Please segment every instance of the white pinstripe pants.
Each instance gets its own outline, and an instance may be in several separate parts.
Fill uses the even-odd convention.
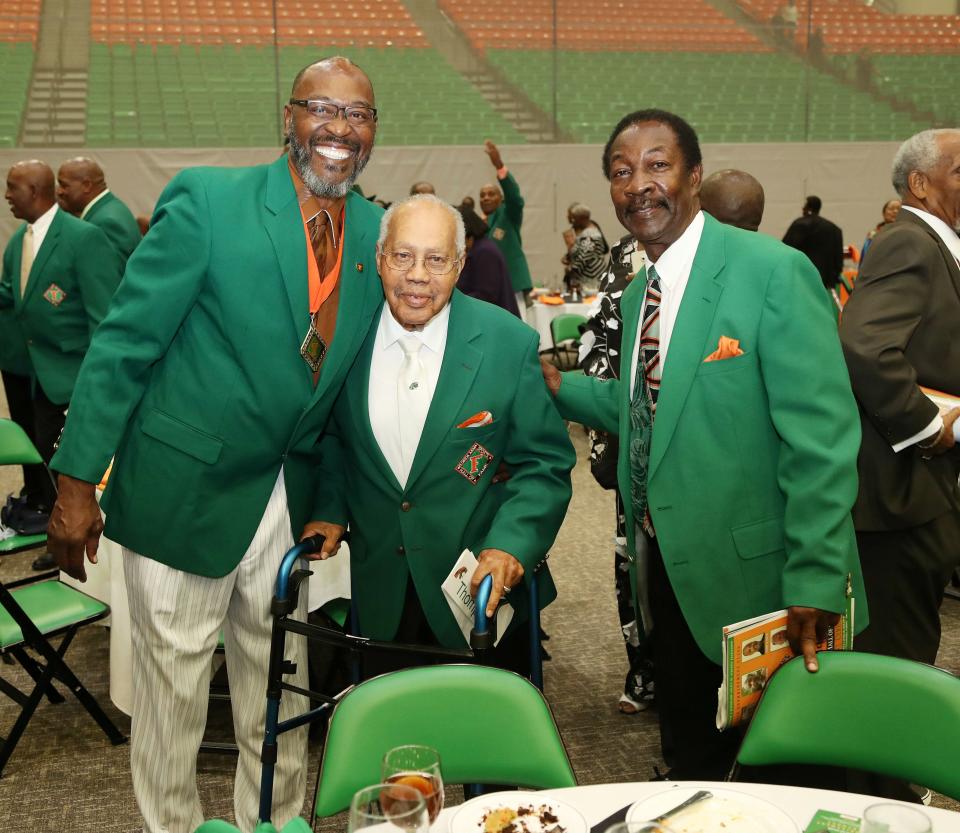
[[[234,787],[235,822],[246,833],[251,832],[257,822],[260,772],[259,754],[264,731],[271,625],[270,602],[281,557],[292,544],[282,469],[256,534],[240,564],[224,578],[211,579],[172,568],[129,550],[123,549],[133,645],[133,704],[131,738],[131,766],[134,789],[146,833],[191,833],[204,821],[196,784],[197,755],[206,722],[213,653],[223,627],[235,733],[240,752]],[[275,777],[273,819],[278,828],[300,812],[304,798],[306,775],[307,727],[280,736]],[[294,683],[306,688],[307,670],[304,637],[286,634],[286,658],[298,663]],[[308,710],[307,698],[284,692],[280,719]],[[305,618],[307,598],[302,592],[297,617]]]

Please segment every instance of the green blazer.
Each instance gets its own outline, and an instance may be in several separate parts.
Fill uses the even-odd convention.
[[[521,230],[523,218],[524,201],[517,183],[513,176],[508,172],[505,178],[499,181],[503,194],[503,200],[500,205],[487,219],[489,231],[488,236],[495,241],[505,258],[513,290],[517,292],[531,289],[532,285],[529,267],[522,247]]]
[[[857,631],[867,626],[867,608],[850,512],[857,494],[856,460],[860,441],[859,421],[828,298],[817,273],[805,256],[768,237],[723,225],[705,214],[705,226],[671,337],[654,422],[648,478],[649,506],[668,575],[686,619],[701,650],[715,662],[720,662],[722,626],[788,606],[809,606],[836,612],[843,610],[846,575],[852,575]],[[565,417],[621,435],[617,482],[625,499],[628,549],[632,559],[636,552],[629,469],[629,368],[645,291],[645,280],[634,280],[622,296],[624,382],[564,374],[556,404]],[[729,359],[703,362],[717,348],[721,335],[737,339],[744,354]]]
[[[142,238],[139,227],[133,214],[125,204],[111,192],[108,192],[92,206],[83,218],[87,222],[97,226],[103,230],[110,242],[119,253],[124,265]]]
[[[53,469],[87,481],[98,481],[115,453],[115,462],[103,503],[108,537],[125,546],[178,569],[205,576],[224,576],[238,564],[249,545],[283,466],[292,532],[297,538],[310,515],[317,443],[333,402],[382,298],[373,253],[382,209],[351,193],[347,202],[337,329],[316,384],[299,350],[309,325],[306,243],[299,206],[284,155],[272,164],[243,168],[193,168],[179,173],[161,195],[149,232],[129,260],[124,280],[85,360]]]
[[[377,445],[369,420],[368,387],[378,315],[333,411],[338,447],[328,438],[318,480],[316,519],[350,524],[351,586],[363,636],[389,641],[397,633],[408,580],[412,579],[431,629],[443,645],[462,648],[465,642],[440,587],[465,547],[477,554],[485,548],[498,548],[515,556],[524,566],[526,581],[509,596],[516,611],[511,628],[527,619],[527,585],[555,539],[571,495],[570,471],[576,459],[565,427],[544,386],[538,362],[538,336],[511,313],[454,291],[440,376],[406,486],[403,490]],[[475,483],[456,470],[477,443],[492,456]],[[555,597],[555,588],[545,565],[538,572],[540,604],[545,605]],[[491,411],[493,423],[477,428],[456,427],[480,411]],[[493,485],[492,478],[502,460],[512,472],[508,482]]]
[[[12,307],[0,309],[0,370],[25,376],[32,376],[33,372],[25,339],[22,333],[18,319]],[[22,248],[22,234],[19,243],[15,248],[9,241],[4,250],[0,275],[0,286],[9,284],[15,279],[19,281],[19,267]],[[13,259],[16,249],[17,269],[13,271]]]
[[[76,378],[94,330],[103,318],[122,275],[122,264],[103,232],[58,209],[35,257],[23,297],[20,286],[20,268],[26,223],[17,229],[8,244],[4,257],[4,270],[0,288],[0,308],[11,309],[20,332],[10,335],[10,341],[23,338],[33,371],[46,396],[54,403],[66,405],[71,399]],[[22,353],[14,348],[10,353],[23,370]]]

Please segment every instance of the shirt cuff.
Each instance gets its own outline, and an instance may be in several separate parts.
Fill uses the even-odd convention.
[[[501,166],[503,167],[498,168],[496,173],[499,180],[502,180],[506,178],[508,174],[508,168],[505,166]]]
[[[892,445],[893,452],[897,453],[910,446],[920,442],[932,436],[938,435],[943,426],[942,416],[938,414],[930,424],[916,434],[904,440]]]

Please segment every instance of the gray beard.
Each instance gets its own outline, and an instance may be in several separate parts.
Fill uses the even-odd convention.
[[[307,189],[316,197],[330,199],[342,199],[348,194],[365,167],[369,159],[369,154],[366,159],[358,159],[350,176],[338,183],[329,182],[316,173],[311,164],[312,148],[301,143],[293,131],[288,132],[289,146],[289,151],[295,167]]]

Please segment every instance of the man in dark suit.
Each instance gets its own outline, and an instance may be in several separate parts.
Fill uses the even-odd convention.
[[[878,232],[863,263],[855,288],[843,312],[840,334],[860,412],[863,436],[859,457],[860,488],[853,514],[871,614],[871,625],[856,641],[857,649],[934,663],[940,639],[939,608],[947,581],[960,559],[960,457],[954,431],[960,408],[939,410],[920,386],[960,396],[960,240],[954,230],[960,222],[960,130],[931,130],[915,135],[903,144],[894,159],[892,181],[904,204],[895,221]]]
[[[78,372],[94,331],[102,319],[123,272],[120,260],[102,231],[59,210],[55,201],[53,171],[44,163],[34,160],[17,163],[8,171],[6,197],[14,216],[25,221],[14,233],[5,249],[0,287],[0,308],[7,310],[15,329],[4,337],[16,348],[6,355],[14,360],[17,377],[34,376],[28,404],[15,386],[11,412],[33,440],[45,463],[51,460]],[[52,482],[43,472],[27,483],[28,497],[38,509],[49,511],[57,497]],[[31,495],[32,488],[39,490],[39,496]]]
[[[102,525],[93,490],[114,455],[114,464],[103,500],[107,535],[121,545],[131,617],[134,693],[130,759],[135,793],[148,833],[192,833],[204,819],[194,773],[206,716],[210,662],[223,629],[239,755],[234,792],[235,815],[245,832],[256,825],[271,619],[269,601],[280,560],[312,516],[317,444],[336,396],[382,298],[373,254],[381,209],[350,190],[372,153],[378,118],[368,77],[346,58],[331,58],[306,67],[296,77],[283,116],[290,151],[270,164],[241,168],[206,167],[183,170],[162,193],[148,233],[130,260],[116,300],[92,343],[54,465],[60,473],[60,495],[50,521],[51,550],[71,576],[84,576],[84,553],[94,557]],[[279,746],[273,818],[281,826],[301,811],[305,784],[306,730],[291,732]],[[306,654],[302,640],[287,640],[299,685],[306,684]],[[305,699],[285,696],[281,716],[307,709]]]
[[[829,290],[833,290],[838,282],[843,266],[843,238],[841,229],[830,221],[820,216],[822,202],[818,196],[808,196],[802,209],[802,216],[792,223],[783,238],[784,243],[804,253],[814,265],[819,273],[824,286]]]
[[[79,218],[100,227],[121,257],[124,265],[142,237],[137,221],[127,206],[107,188],[103,171],[99,164],[89,158],[77,157],[63,163],[58,172],[57,200],[61,208]]]
[[[505,311],[465,295],[454,288],[465,257],[464,228],[458,212],[431,195],[419,195],[392,206],[384,217],[378,247],[378,265],[386,298],[333,411],[339,449],[330,442],[317,481],[318,531],[333,538],[350,522],[352,589],[361,633],[370,638],[465,647],[465,639],[441,587],[466,547],[480,562],[475,572],[461,579],[475,591],[485,574],[495,578],[487,614],[495,610],[502,593],[508,593],[516,615],[494,653],[495,663],[522,672],[529,671],[529,645],[525,637],[530,577],[543,562],[562,522],[571,492],[569,472],[576,460],[566,428],[543,385],[539,366],[537,334]],[[553,600],[556,591],[545,566],[540,571],[538,592],[541,605]],[[494,475],[501,461],[510,469],[510,479],[495,484]]]

